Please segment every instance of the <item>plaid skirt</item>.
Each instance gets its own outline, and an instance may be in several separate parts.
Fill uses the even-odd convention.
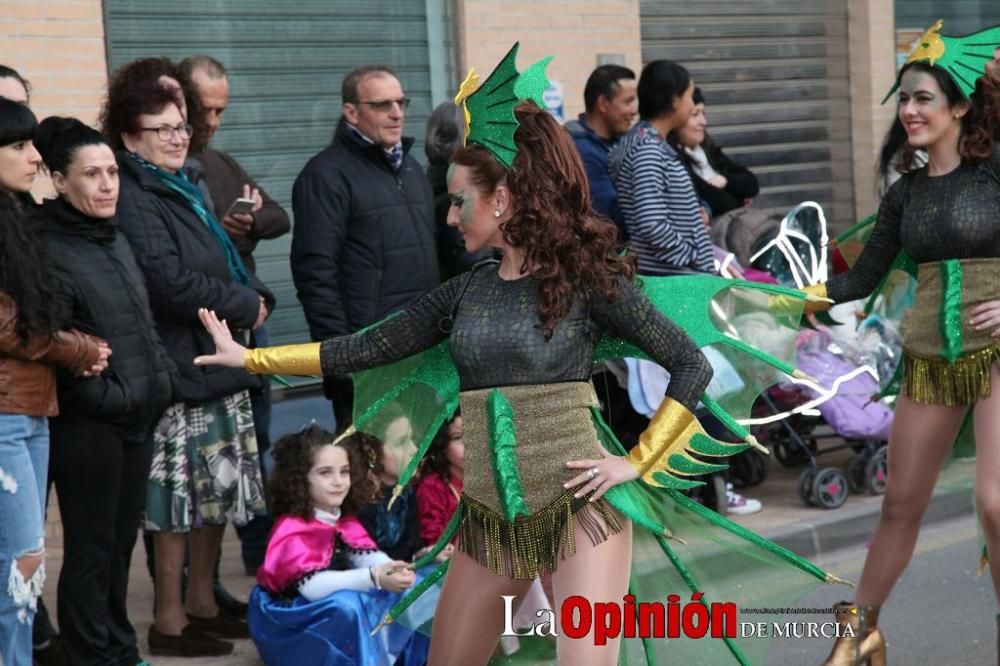
[[[244,392],[201,404],[178,403],[169,408],[156,427],[152,465],[147,485],[147,504],[144,526],[147,531],[185,532],[207,525],[224,525],[229,519],[240,526],[267,512],[249,394]]]

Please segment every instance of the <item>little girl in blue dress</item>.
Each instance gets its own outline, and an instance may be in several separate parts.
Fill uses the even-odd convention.
[[[285,436],[275,446],[276,471],[270,487],[274,513],[279,516],[272,530],[263,567],[259,569],[248,616],[251,635],[263,660],[269,665],[326,666],[420,664],[426,660],[427,639],[399,625],[391,625],[373,636],[369,635],[403,592],[413,586],[415,575],[406,562],[390,560],[377,546],[356,517],[357,508],[372,500],[378,490],[365,472],[361,461],[352,460],[347,447],[335,443],[331,434],[314,425],[299,433]]]

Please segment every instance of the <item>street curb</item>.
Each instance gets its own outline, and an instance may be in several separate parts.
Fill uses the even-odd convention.
[[[833,551],[866,543],[873,536],[881,511],[881,503],[871,503],[852,508],[841,507],[826,514],[829,518],[813,522],[799,522],[783,527],[760,532],[762,536],[799,555],[810,559]],[[933,494],[922,524],[936,523],[972,514],[975,510],[971,489],[962,491],[937,490]]]

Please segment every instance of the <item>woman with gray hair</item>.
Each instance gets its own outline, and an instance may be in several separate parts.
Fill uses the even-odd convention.
[[[462,236],[458,229],[447,224],[448,211],[451,205],[447,189],[447,177],[450,160],[455,151],[463,144],[465,123],[462,109],[449,100],[437,106],[428,118],[425,145],[425,152],[428,158],[427,175],[433,191],[435,219],[438,232],[438,254],[441,267],[442,279],[446,280],[468,270],[478,261],[493,255],[489,250],[471,254],[466,251]]]

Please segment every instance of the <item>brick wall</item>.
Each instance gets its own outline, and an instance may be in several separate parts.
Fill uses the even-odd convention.
[[[639,73],[642,67],[638,0],[559,0],[502,2],[497,0],[465,0],[459,4],[457,22],[459,74],[463,76],[471,65],[486,76],[516,40],[521,42],[518,65],[522,69],[545,55],[555,56],[547,71],[550,79],[559,81],[563,85],[565,114],[568,120],[583,111],[583,90],[587,77],[597,65],[597,54],[612,53],[625,55],[625,65]]]
[[[0,5],[0,62],[17,70],[31,83],[31,106],[40,119],[50,115],[64,115],[75,116],[88,123],[95,124],[106,85],[106,65],[102,0],[1,0]],[[35,188],[36,197],[50,191],[50,185],[41,177]]]
[[[852,104],[852,147],[854,170],[855,214],[858,221],[876,211],[878,205],[876,167],[883,138],[893,122],[895,107],[891,102],[883,106],[881,101],[892,86],[895,76],[895,40],[893,0],[848,0],[849,18],[850,73]]]

